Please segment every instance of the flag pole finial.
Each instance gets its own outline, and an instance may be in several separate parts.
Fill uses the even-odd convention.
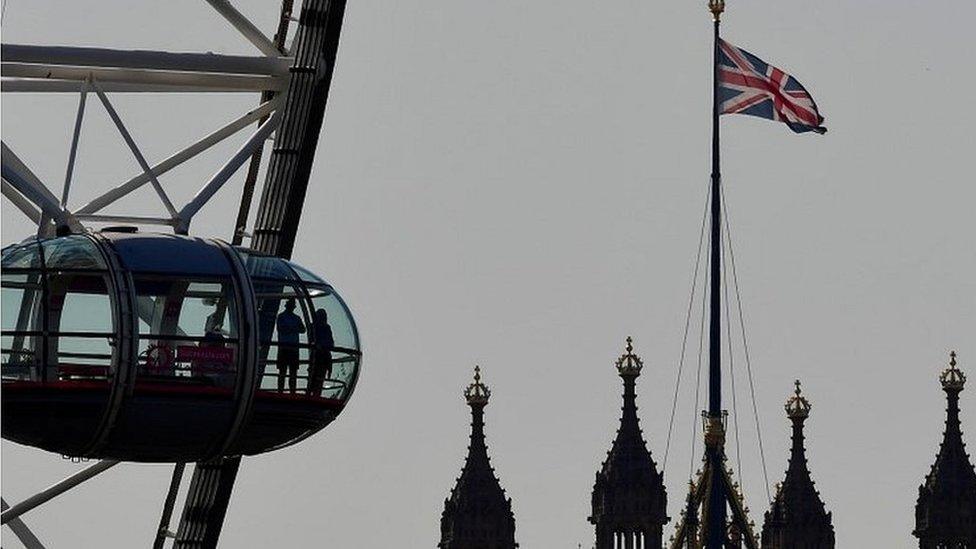
[[[709,0],[708,5],[709,9],[713,16],[713,20],[717,22],[721,20],[721,15],[724,11],[725,7],[725,0]]]

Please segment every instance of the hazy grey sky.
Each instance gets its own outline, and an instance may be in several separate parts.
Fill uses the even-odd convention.
[[[710,29],[704,2],[537,0],[391,2],[349,0],[327,117],[294,259],[331,280],[348,300],[359,322],[367,354],[360,384],[344,415],[326,431],[299,445],[244,461],[222,537],[222,547],[434,547],[443,503],[462,465],[470,421],[460,393],[478,362],[493,393],[486,423],[493,463],[514,502],[518,540],[525,548],[587,547],[594,537],[587,518],[594,475],[613,437],[619,414],[620,384],[612,365],[629,333],[647,363],[637,391],[645,438],[661,464],[709,165]],[[834,520],[839,547],[910,548],[917,487],[933,462],[943,424],[944,398],[936,379],[952,347],[976,384],[976,278],[972,27],[973,2],[729,0],[725,38],[794,73],[813,94],[827,118],[828,136],[794,135],[784,126],[748,117],[724,118],[724,170],[771,482],[782,479],[790,435],[781,405],[799,377],[814,407],[807,425],[810,467]],[[203,2],[54,2],[6,0],[3,41],[249,53],[253,50]],[[152,539],[172,467],[125,464],[24,517],[51,547],[142,547]],[[256,104],[253,96],[116,97],[117,107],[152,163]],[[3,137],[46,181],[61,182],[77,97],[3,96]],[[76,170],[74,206],[139,170],[98,105],[91,102]],[[81,467],[54,456],[3,441],[3,496],[16,501]],[[677,518],[688,473],[693,415],[692,386],[685,382],[667,474],[671,515]],[[237,144],[231,142],[216,153],[163,178],[179,202],[190,197]],[[748,414],[743,415],[744,481],[754,520],[759,524],[767,503]],[[241,175],[191,228],[196,235],[230,237]],[[32,227],[4,200],[3,243],[21,239]],[[268,32],[274,24],[278,2],[236,2]],[[976,445],[976,385],[961,396],[967,441]],[[158,207],[147,187],[143,207],[148,212]],[[4,528],[4,547],[17,544]]]

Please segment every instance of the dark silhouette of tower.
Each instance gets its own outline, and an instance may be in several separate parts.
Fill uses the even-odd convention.
[[[783,482],[778,485],[770,510],[766,512],[762,533],[762,549],[835,549],[835,538],[831,514],[827,512],[811,477],[805,453],[803,428],[812,406],[801,394],[800,382],[796,381],[795,394],[787,400],[785,408],[792,425],[792,445],[788,468]]]
[[[592,513],[589,520],[596,528],[596,549],[657,549],[662,547],[663,526],[669,519],[666,514],[667,498],[662,475],[657,469],[642,435],[637,414],[635,384],[643,366],[640,357],[633,354],[632,338],[628,337],[625,354],[617,360],[616,367],[624,385],[622,415],[616,437],[606,459],[597,473],[592,495]]]
[[[472,414],[472,428],[468,453],[462,472],[444,505],[441,521],[441,539],[438,549],[513,549],[519,546],[515,541],[515,521],[511,506],[511,499],[507,498],[490,464],[484,433],[484,409],[491,395],[489,388],[481,382],[480,368],[476,366],[473,383],[463,392]]]
[[[966,451],[962,436],[960,421],[959,396],[965,386],[966,376],[956,367],[956,353],[951,352],[949,367],[939,376],[948,401],[944,435],[936,460],[920,488],[916,508],[916,522],[913,534],[919,538],[920,549],[976,549],[976,473]]]

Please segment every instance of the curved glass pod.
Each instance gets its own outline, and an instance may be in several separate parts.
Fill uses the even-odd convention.
[[[3,436],[22,443],[75,455],[87,451],[106,414],[119,359],[116,335],[120,318],[116,288],[110,275],[107,260],[99,246],[88,236],[75,235],[47,241],[30,239],[2,250],[2,327],[0,376],[3,384]],[[61,397],[73,400],[72,406],[56,406]]]
[[[327,282],[297,264],[239,247],[238,252],[243,261],[252,285],[256,311],[258,349],[256,370],[258,378],[250,415],[242,426],[242,434],[229,450],[233,453],[251,454],[268,444],[279,447],[298,441],[320,430],[337,416],[354,388],[358,375],[361,354],[359,336],[350,311],[342,299]]]
[[[105,231],[96,235],[75,235],[42,241],[32,240],[3,249],[3,437],[63,454],[142,461],[193,461],[219,455],[254,454],[290,444],[321,429],[338,415],[355,386],[360,359],[359,337],[349,309],[329,284],[297,265],[219,242],[171,235]]]

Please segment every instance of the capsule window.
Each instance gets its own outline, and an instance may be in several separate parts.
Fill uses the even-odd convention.
[[[307,290],[312,302],[313,314],[313,361],[311,370],[312,388],[310,392],[326,398],[344,398],[354,379],[359,359],[359,346],[358,335],[348,310],[343,302],[331,287],[325,285],[317,286],[308,285]]]
[[[94,241],[83,234],[40,241],[32,241],[6,248],[3,252],[3,379],[10,380],[40,382],[90,381],[105,382],[111,374],[116,344],[113,299],[105,262]]]
[[[300,266],[276,257],[259,255],[252,251],[238,248],[253,283],[258,310],[260,392],[265,394],[300,395],[336,399],[345,399],[355,381],[360,356],[358,335],[349,310],[330,286],[321,278]]]
[[[17,273],[4,272],[2,276],[2,294],[0,298],[2,309],[2,339],[0,345],[2,352],[2,380],[7,381],[35,381],[40,379],[38,368],[42,360],[41,351],[42,311],[42,276],[39,272]]]
[[[139,330],[138,380],[143,383],[178,383],[195,386],[215,388],[228,391],[233,390],[237,372],[238,348],[237,311],[232,288],[228,282],[138,275],[134,277]]]
[[[255,279],[261,279],[282,280],[291,281],[295,279],[295,275],[285,262],[279,258],[272,256],[259,255],[248,251],[244,249],[238,248],[238,252],[245,264],[247,270],[250,276]]]
[[[61,272],[48,274],[48,329],[53,332],[113,333],[112,303],[110,297],[107,276],[99,274],[65,273]]]
[[[47,380],[68,381],[103,381],[108,379],[111,370],[116,340],[114,332],[113,311],[107,275],[94,272],[50,272],[47,278],[48,301],[47,306]]]
[[[71,235],[42,242],[45,264],[46,269],[71,269],[102,270],[108,269],[101,254],[92,240],[83,235]]]
[[[37,242],[33,240],[25,243],[12,245],[4,249],[2,253],[2,267],[5,269],[37,269],[41,267],[39,246]]]
[[[255,281],[254,286],[258,312],[258,326],[260,346],[259,369],[261,376],[260,390],[292,394],[307,393],[308,388],[311,347],[309,340],[309,330],[312,324],[307,302],[301,288],[284,282],[266,281]]]
[[[303,267],[292,262],[288,262],[288,264],[295,272],[300,280],[307,283],[318,285],[327,285],[326,282],[316,275]]]

